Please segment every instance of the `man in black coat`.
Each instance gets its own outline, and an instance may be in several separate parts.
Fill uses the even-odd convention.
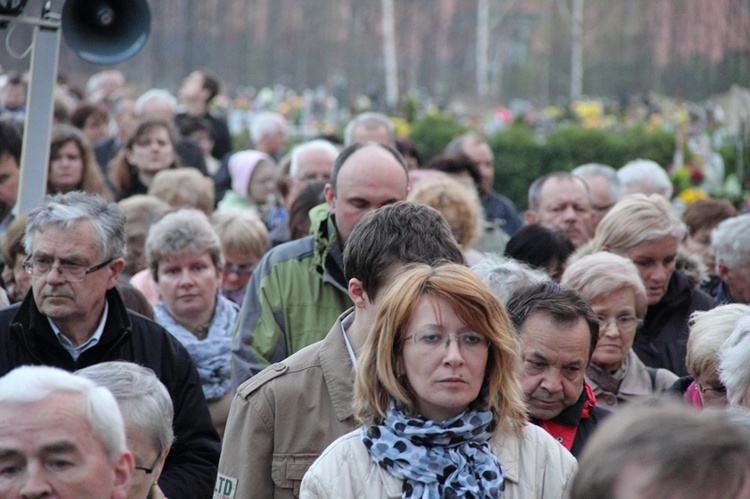
[[[513,294],[507,304],[508,313],[520,338],[522,357],[521,383],[531,421],[546,430],[574,455],[578,456],[596,427],[610,412],[597,406],[593,392],[584,380],[584,374],[597,343],[599,334],[599,322],[587,302],[574,291],[552,282],[545,283],[520,289]]]
[[[114,286],[124,265],[125,235],[125,217],[120,207],[101,198],[78,192],[62,195],[48,196],[28,217],[25,241],[28,256],[25,266],[31,277],[32,287],[24,301],[0,312],[0,376],[21,365],[49,365],[72,371],[105,361],[119,360],[130,361],[152,369],[167,388],[173,400],[175,411],[174,420],[175,441],[158,484],[167,498],[198,498],[211,497],[220,451],[220,441],[212,423],[194,364],[185,348],[159,325],[131,311],[127,310]]]

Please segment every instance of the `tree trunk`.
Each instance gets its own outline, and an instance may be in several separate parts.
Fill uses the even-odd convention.
[[[398,67],[396,51],[394,5],[394,0],[382,0],[383,43],[385,69],[386,97],[386,102],[389,112],[397,108],[399,98],[398,90]]]

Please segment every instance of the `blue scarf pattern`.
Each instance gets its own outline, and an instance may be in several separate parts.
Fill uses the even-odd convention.
[[[238,314],[238,306],[226,298],[218,295],[213,317],[209,326],[207,337],[203,340],[198,340],[195,335],[178,323],[169,313],[165,302],[161,301],[154,309],[156,321],[162,326],[186,348],[195,364],[197,369],[204,394],[208,402],[218,400],[231,389],[231,373],[230,369],[231,355],[231,343],[234,325]]]
[[[373,461],[392,475],[403,480],[402,498],[438,499],[443,498],[501,498],[504,488],[504,470],[488,444],[494,424],[494,417],[491,411],[467,411],[453,418],[440,422],[407,416],[392,402],[386,418],[381,423],[362,429],[362,439]]]

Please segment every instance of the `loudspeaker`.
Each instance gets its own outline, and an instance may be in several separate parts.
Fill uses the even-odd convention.
[[[65,0],[62,12],[62,33],[69,46],[84,60],[98,64],[117,64],[135,55],[145,43],[149,35],[151,20],[150,10],[146,0]]]

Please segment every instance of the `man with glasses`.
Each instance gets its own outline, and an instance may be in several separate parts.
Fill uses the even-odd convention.
[[[597,344],[599,333],[599,321],[589,305],[576,291],[561,286],[553,282],[546,282],[516,291],[506,304],[508,313],[520,339],[522,358],[521,385],[524,392],[531,421],[546,430],[577,458],[599,422],[610,413],[597,406],[595,397],[590,387],[585,383],[584,374]]]
[[[124,264],[125,238],[125,217],[118,205],[106,202],[103,198],[78,192],[67,194],[48,196],[29,214],[24,242],[28,256],[24,265],[31,278],[31,290],[22,302],[0,312],[0,375],[24,364],[48,365],[72,371],[110,360],[130,361],[152,369],[168,389],[174,402],[176,442],[165,463],[160,485],[167,497],[207,497],[211,494],[220,447],[194,365],[185,348],[159,325],[126,309],[115,286]]]
[[[287,207],[290,208],[303,189],[312,182],[320,181],[329,182],[333,165],[339,152],[336,146],[325,140],[319,139],[303,143],[294,147],[291,152],[291,161],[289,175],[286,180],[289,190],[287,198]]]

